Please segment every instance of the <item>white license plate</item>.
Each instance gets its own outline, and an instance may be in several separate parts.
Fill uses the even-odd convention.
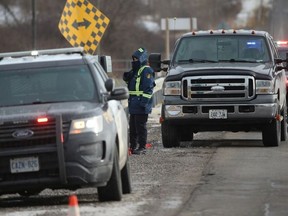
[[[209,119],[227,119],[227,110],[223,110],[219,109],[220,110],[209,110]]]
[[[23,157],[25,158],[20,158],[10,159],[10,167],[11,173],[15,173],[32,172],[39,171],[40,167],[39,166],[39,161],[38,157]]]

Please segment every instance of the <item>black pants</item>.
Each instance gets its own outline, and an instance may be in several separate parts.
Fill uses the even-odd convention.
[[[147,126],[146,126],[148,118],[148,114],[139,115],[137,114],[130,114],[129,126],[130,128],[130,148],[134,148],[133,149],[137,148],[137,143],[139,144],[139,148],[145,148],[147,141]]]

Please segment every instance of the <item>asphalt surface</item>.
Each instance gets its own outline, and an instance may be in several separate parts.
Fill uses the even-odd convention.
[[[106,202],[102,203],[98,201],[96,188],[76,190],[81,216],[140,216],[144,215],[151,216],[226,216],[230,215],[243,216],[284,216],[288,215],[288,208],[287,204],[288,196],[288,143],[283,141],[280,146],[271,148],[263,147],[260,133],[230,133],[224,132],[202,133],[196,134],[193,142],[182,143],[180,148],[164,149],[161,142],[160,124],[158,123],[160,110],[157,106],[150,116],[148,126],[149,130],[148,139],[153,146],[147,150],[146,155],[130,155],[133,192],[124,196],[121,202]],[[39,195],[27,198],[23,198],[17,195],[4,195],[0,197],[0,215],[11,216],[44,216],[67,215],[68,209],[68,199],[71,191],[58,190],[54,191],[46,190]]]

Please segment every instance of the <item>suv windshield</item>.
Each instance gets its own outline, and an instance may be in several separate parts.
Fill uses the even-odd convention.
[[[10,71],[0,71],[0,106],[5,106],[43,103],[73,101],[79,101],[96,100],[95,87],[89,68],[85,65],[78,65],[76,66],[55,67],[43,68],[30,68]]]
[[[222,62],[220,61],[229,62],[267,62],[271,60],[267,47],[267,44],[264,37],[260,36],[251,35],[208,35],[206,36],[197,36],[185,37],[180,40],[177,47],[173,58],[173,62],[178,64],[190,62],[200,63],[209,62]]]

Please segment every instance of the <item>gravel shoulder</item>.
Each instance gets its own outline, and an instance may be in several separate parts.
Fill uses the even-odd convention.
[[[143,200],[144,204],[138,207],[138,215],[153,215],[162,216],[177,215],[177,213],[193,193],[196,187],[202,184],[201,179],[205,169],[216,149],[212,147],[197,145],[199,147],[194,147],[189,143],[184,143],[180,148],[163,148],[161,141],[161,128],[159,123],[160,107],[155,107],[148,121],[148,141],[152,144],[152,148],[148,148],[146,155],[134,155],[130,156],[130,160],[134,193],[140,195],[139,199]]]

